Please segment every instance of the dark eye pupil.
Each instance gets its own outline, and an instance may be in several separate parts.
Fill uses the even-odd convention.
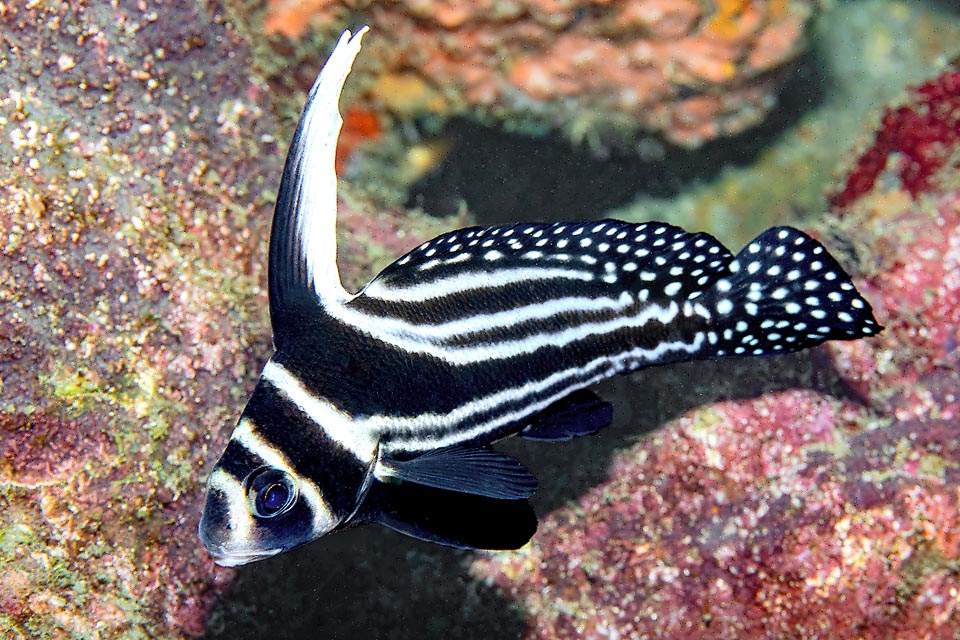
[[[271,513],[279,510],[285,505],[289,496],[289,492],[286,486],[282,484],[277,483],[271,485],[266,488],[263,494],[263,500],[262,504],[266,511]]]
[[[295,479],[288,473],[280,469],[264,467],[255,471],[248,479],[247,493],[251,514],[261,518],[271,518],[287,512],[297,501],[297,485]]]

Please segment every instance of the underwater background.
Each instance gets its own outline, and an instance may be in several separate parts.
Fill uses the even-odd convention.
[[[0,635],[6,638],[960,638],[960,371],[960,69],[960,8],[954,2],[871,0],[572,0],[374,1],[276,0],[243,2],[14,0],[0,3]],[[534,503],[542,522],[533,542],[515,553],[466,553],[420,543],[376,526],[351,530],[240,570],[215,567],[196,535],[205,481],[271,348],[265,284],[266,244],[283,158],[307,90],[342,28],[372,26],[344,95],[345,128],[341,141],[341,272],[355,289],[395,257],[438,233],[473,223],[613,217],[634,221],[657,219],[712,233],[735,249],[763,228],[787,222],[812,232],[838,257],[888,328],[878,337],[776,358],[717,361],[648,369],[598,386],[615,405],[615,424],[596,436],[558,444],[505,441],[501,448],[525,462],[541,481]]]

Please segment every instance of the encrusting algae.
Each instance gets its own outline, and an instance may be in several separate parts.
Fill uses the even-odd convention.
[[[250,49],[214,4],[121,2],[3,4],[0,13],[0,137],[4,170],[0,175],[0,528],[0,635],[12,638],[178,637],[202,632],[207,609],[232,572],[215,569],[196,540],[198,501],[212,451],[219,449],[250,376],[270,348],[260,256],[266,249],[275,177],[281,170],[278,123],[261,109],[268,102],[264,84],[250,69]],[[344,267],[349,278],[371,267],[366,256],[408,248],[422,239],[414,221],[401,212],[357,213],[364,201],[355,198],[344,219],[350,229],[363,229],[363,244],[349,244],[353,263]],[[407,228],[405,247],[395,246],[400,228]],[[431,235],[440,230],[438,222],[423,223]],[[380,235],[366,233],[369,225],[384,227]]]

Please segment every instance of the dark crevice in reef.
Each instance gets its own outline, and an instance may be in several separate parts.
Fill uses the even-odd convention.
[[[750,164],[760,152],[810,110],[820,105],[830,88],[823,61],[815,50],[809,51],[787,70],[778,105],[762,124],[737,137],[715,140],[694,151],[667,146],[657,160],[642,160],[637,153],[615,152],[601,160],[584,149],[574,148],[558,135],[535,139],[459,119],[451,121],[440,134],[451,143],[451,151],[434,170],[410,187],[407,203],[439,217],[455,214],[464,201],[481,224],[526,220],[555,220],[599,217],[611,209],[628,204],[637,194],[671,198],[695,183],[709,181],[726,166]]]

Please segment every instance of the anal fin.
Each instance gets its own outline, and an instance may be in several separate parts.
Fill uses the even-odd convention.
[[[537,486],[537,481],[522,464],[508,456],[488,448],[473,448],[456,445],[425,453],[410,460],[402,461],[382,459],[374,475],[382,481],[393,478],[434,488],[502,500],[526,499],[533,494]]]
[[[374,486],[369,497],[376,506],[377,512],[370,519],[407,536],[433,543],[461,549],[510,550],[522,547],[537,530],[537,517],[527,500],[500,500],[477,495],[462,494],[411,483],[385,484],[377,482]]]
[[[612,422],[613,416],[613,406],[589,390],[582,390],[574,392],[553,404],[542,412],[536,415],[529,425],[517,434],[526,439],[544,441],[565,441],[578,436],[592,435]]]

